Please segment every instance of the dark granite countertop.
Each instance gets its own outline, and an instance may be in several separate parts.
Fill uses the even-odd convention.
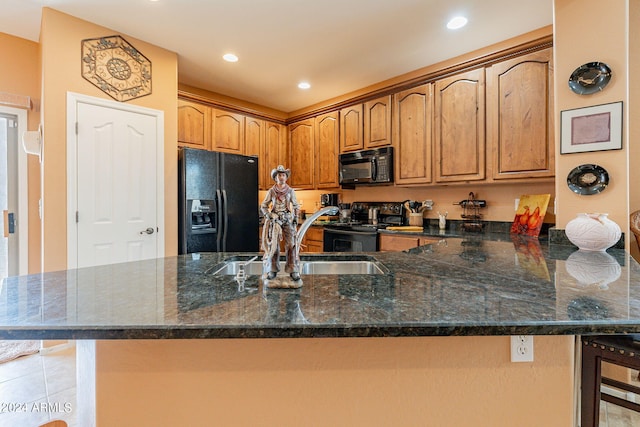
[[[344,258],[373,256],[389,270],[383,275],[303,275],[304,286],[297,290],[267,289],[257,276],[250,276],[244,285],[239,285],[232,276],[217,276],[211,273],[227,258],[246,260],[248,254],[204,253],[5,279],[0,290],[0,339],[129,339],[350,337],[547,334],[564,335],[606,334],[640,332],[640,266],[624,250],[612,249],[605,253],[584,253],[571,246],[550,245],[545,241],[510,236],[504,233],[488,233],[447,238],[409,251],[365,254],[340,254]],[[310,255],[314,259],[326,259],[329,254]]]

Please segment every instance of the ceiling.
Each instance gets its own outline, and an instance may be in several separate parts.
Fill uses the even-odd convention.
[[[552,24],[552,0],[209,0],[0,0],[0,31],[38,42],[42,7],[48,7],[114,30],[108,34],[95,34],[96,37],[118,34],[132,37],[178,53],[178,78],[180,83],[248,101],[288,113],[515,36]],[[470,22],[460,30],[447,30],[444,25],[452,16],[465,14]],[[235,63],[224,62],[221,56],[231,51],[241,58]],[[299,90],[296,85],[303,80],[311,84],[311,89]]]

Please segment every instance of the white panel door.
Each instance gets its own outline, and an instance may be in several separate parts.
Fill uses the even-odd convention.
[[[157,117],[88,103],[78,102],[77,107],[78,134],[77,139],[77,268],[153,258],[157,256],[158,230],[156,174],[157,162]]]

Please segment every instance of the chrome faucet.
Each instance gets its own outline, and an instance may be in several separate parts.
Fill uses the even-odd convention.
[[[332,215],[337,215],[339,211],[339,208],[335,206],[329,206],[321,209],[317,211],[312,215],[306,219],[299,229],[296,236],[296,248],[295,246],[296,253],[296,257],[299,257],[300,250],[300,246],[303,238],[305,234],[308,229],[316,219],[325,214]]]
[[[248,260],[242,264],[240,264],[239,268],[235,277],[235,279],[239,286],[238,291],[244,291],[244,287],[247,275],[246,276],[245,268],[259,257],[256,255]]]

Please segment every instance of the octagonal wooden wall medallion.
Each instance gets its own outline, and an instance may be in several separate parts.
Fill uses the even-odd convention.
[[[151,62],[142,54],[124,39],[120,36],[115,35],[106,37],[82,40],[82,76],[105,93],[119,101],[126,101],[151,94],[152,88]]]

